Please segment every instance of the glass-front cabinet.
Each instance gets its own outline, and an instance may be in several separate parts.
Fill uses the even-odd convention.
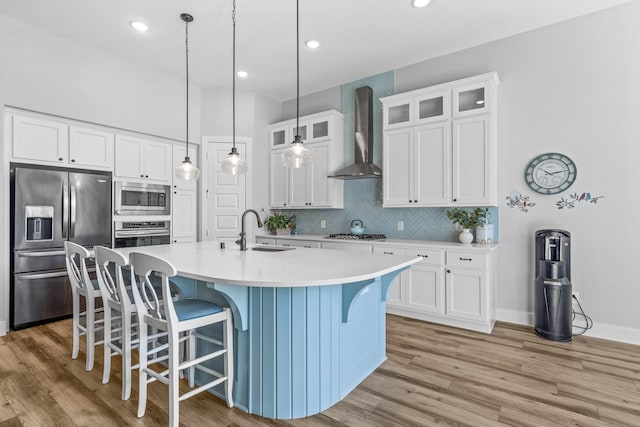
[[[383,111],[383,127],[386,129],[390,129],[397,128],[413,124],[413,99],[405,99],[385,105]]]
[[[448,119],[450,116],[450,101],[451,97],[450,90],[427,94],[416,98],[414,106],[416,112],[415,123],[419,124]]]
[[[453,113],[453,117],[462,117],[472,115],[485,113],[493,110],[494,106],[492,105],[494,101],[490,97],[489,85],[488,81],[483,83],[477,83],[456,88],[453,89],[453,100],[454,98]]]
[[[288,127],[286,126],[279,126],[270,129],[270,144],[272,148],[278,148],[285,147],[287,143],[292,142],[288,140],[288,131],[287,133]]]

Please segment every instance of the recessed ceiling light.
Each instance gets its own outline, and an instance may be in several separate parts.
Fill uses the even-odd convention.
[[[148,31],[149,28],[148,25],[143,22],[139,21],[131,21],[130,23],[131,27],[140,32],[144,32]]]
[[[241,78],[247,78],[248,76],[248,72],[241,70],[239,71],[237,71],[237,76]]]
[[[412,6],[418,8],[426,7],[430,2],[430,0],[412,0]]]
[[[320,43],[318,41],[314,40],[309,40],[305,42],[305,44],[306,46],[311,49],[317,49],[320,45]]]

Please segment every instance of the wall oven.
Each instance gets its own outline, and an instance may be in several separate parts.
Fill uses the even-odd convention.
[[[141,221],[137,222],[127,221],[116,221],[114,225],[114,235],[115,239],[114,246],[118,248],[143,246],[167,244],[170,243],[170,221]]]
[[[170,215],[170,186],[163,185],[117,181],[115,184],[115,215]]]

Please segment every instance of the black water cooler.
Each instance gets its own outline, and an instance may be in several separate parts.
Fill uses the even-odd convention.
[[[534,296],[535,333],[544,338],[556,341],[570,341],[572,337],[572,298],[570,244],[570,233],[564,230],[548,229],[535,232],[535,251],[536,263],[535,267]]]

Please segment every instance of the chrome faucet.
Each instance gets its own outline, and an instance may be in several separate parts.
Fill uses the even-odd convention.
[[[257,211],[253,209],[248,209],[243,212],[241,220],[241,229],[240,238],[234,242],[239,245],[242,252],[247,250],[246,240],[245,225],[245,218],[246,214],[250,212],[255,214],[257,220],[257,224],[259,228],[263,227],[263,224]]]

